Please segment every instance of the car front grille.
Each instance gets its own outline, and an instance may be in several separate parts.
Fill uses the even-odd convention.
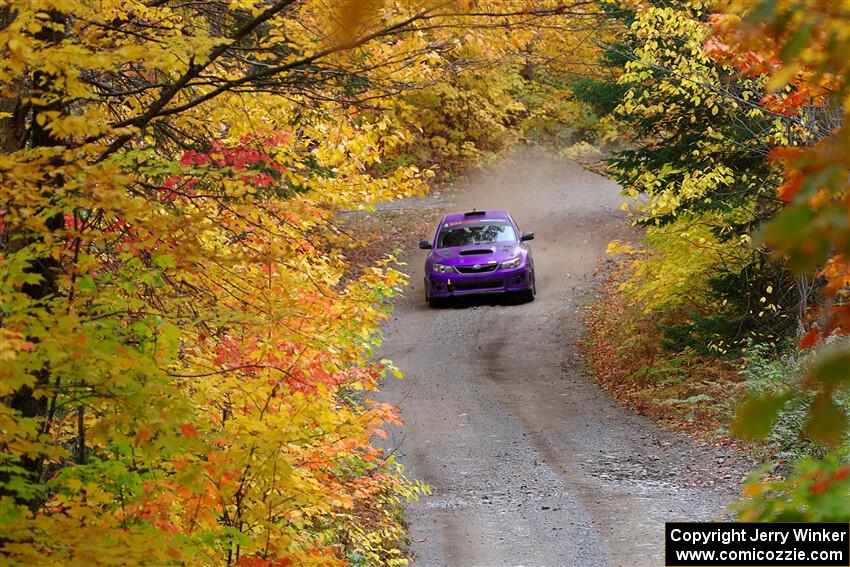
[[[500,279],[498,280],[484,280],[454,283],[453,286],[454,290],[459,291],[479,290],[490,289],[497,289],[504,286],[504,281]]]
[[[494,263],[495,264],[489,264],[473,266],[456,266],[457,272],[465,274],[471,274],[493,272],[498,268],[498,264]]]

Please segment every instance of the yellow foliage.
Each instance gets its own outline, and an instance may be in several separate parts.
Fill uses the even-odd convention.
[[[259,2],[183,3],[125,0],[9,0],[0,10],[9,23],[0,32],[0,97],[18,110],[0,114],[4,145],[0,157],[0,341],[1,431],[0,549],[8,563],[34,565],[156,564],[338,565],[360,558],[373,564],[404,564],[401,503],[426,492],[372,441],[399,420],[395,409],[367,397],[395,367],[374,360],[391,299],[407,281],[391,261],[351,274],[335,215],[426,191],[433,161],[396,159],[407,149],[433,148],[437,159],[471,159],[511,136],[508,128],[525,107],[510,91],[521,84],[517,69],[524,60],[551,58],[565,44],[558,29],[584,16],[560,13],[560,1],[505,0],[493,6],[494,16],[431,1],[348,3],[344,17],[335,3],[316,0]],[[527,23],[552,18],[547,32]],[[16,139],[16,119],[28,128]]]

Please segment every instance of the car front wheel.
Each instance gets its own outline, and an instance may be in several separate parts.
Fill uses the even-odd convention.
[[[534,274],[532,271],[531,282],[531,286],[530,288],[519,293],[519,297],[522,302],[526,303],[534,301],[536,294],[536,279]]]
[[[429,286],[427,279],[424,280],[425,296],[426,302],[430,308],[436,308],[440,307],[444,305],[444,299],[440,298],[435,298],[431,296],[428,292]]]

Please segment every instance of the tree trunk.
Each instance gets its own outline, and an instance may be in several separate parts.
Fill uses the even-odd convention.
[[[32,104],[30,117],[20,103],[20,90],[14,100],[6,99],[2,102],[9,108],[14,108],[13,117],[4,119],[0,131],[0,140],[4,152],[20,150],[26,146],[25,141],[20,137],[25,121],[29,119],[31,136],[29,140],[32,147],[53,147],[63,145],[63,141],[54,136],[34,119],[39,113],[54,111],[61,113],[66,112],[66,105],[60,93],[53,92],[57,83],[53,75],[42,72],[34,72],[30,87],[33,98],[37,100],[46,100],[45,104]],[[48,254],[35,260],[27,271],[39,275],[40,279],[37,283],[22,285],[22,291],[35,301],[42,301],[59,293],[58,278],[61,268],[61,262]],[[17,411],[22,418],[45,418],[47,409],[47,398],[42,395],[36,396],[33,388],[24,385],[6,400],[7,405]],[[48,15],[57,28],[45,27],[37,34],[40,39],[57,45],[63,39],[65,32],[65,15],[52,10]],[[36,483],[40,481],[44,457],[28,455],[18,463],[29,473],[31,482]],[[41,188],[42,195],[52,200],[64,181],[59,174],[45,180]],[[45,222],[43,233],[55,232],[64,228],[64,217],[60,212],[49,217]],[[39,234],[24,234],[18,233],[17,243],[7,242],[15,247],[35,243],[43,237]],[[36,372],[36,387],[44,386],[51,382],[50,369],[46,366]],[[5,11],[3,25],[8,25],[16,16]],[[61,165],[57,158],[52,165],[56,167]],[[10,226],[9,233],[15,232],[15,228]],[[47,431],[49,424],[45,424],[43,432]],[[26,502],[32,507],[34,502]]]
[[[26,111],[23,107],[22,102],[23,79],[21,78],[3,87],[8,91],[6,96],[0,96],[0,152],[11,153],[23,148],[23,135],[25,123]],[[15,20],[16,14],[7,7],[0,7],[0,30],[5,29]],[[0,52],[0,56],[6,56],[6,53]],[[2,117],[6,113],[11,115],[7,117]]]

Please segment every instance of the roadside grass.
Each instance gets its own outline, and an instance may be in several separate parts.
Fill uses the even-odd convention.
[[[392,210],[358,211],[345,215],[342,220],[341,228],[346,238],[347,256],[349,260],[349,270],[345,277],[355,277],[391,253],[400,260],[400,254],[417,246],[418,240],[430,238],[433,228],[441,215],[441,210],[437,208],[427,208],[414,210]],[[401,271],[405,271],[402,265]]]
[[[593,377],[617,401],[667,428],[720,444],[734,443],[727,434],[728,426],[732,419],[736,402],[745,395],[745,377],[740,374],[741,359],[718,360],[691,352],[672,353],[661,347],[662,335],[659,324],[669,324],[676,315],[668,315],[663,321],[646,315],[628,301],[619,286],[628,276],[625,266],[616,260],[608,260],[602,268],[602,280],[595,300],[586,307],[584,320],[587,331],[581,345]]]
[[[790,471],[789,465],[803,457],[824,457],[829,449],[805,437],[807,409],[815,395],[805,387],[805,368],[818,349],[802,352],[793,347],[780,351],[770,346],[756,344],[744,348],[740,357],[726,358],[700,355],[688,349],[681,352],[673,352],[663,347],[663,332],[659,329],[687,316],[682,313],[668,313],[663,319],[647,315],[627,298],[620,285],[631,275],[625,263],[615,259],[607,259],[597,272],[601,279],[595,299],[587,305],[584,319],[586,330],[581,346],[592,375],[599,385],[617,401],[667,428],[719,445],[732,445],[749,453],[758,461],[769,463],[775,472],[782,475]],[[793,395],[778,417],[769,435],[762,441],[749,443],[730,437],[729,430],[737,406],[749,395],[766,393],[779,390],[789,390]],[[835,393],[835,401],[850,414],[850,390]],[[848,339],[836,337],[833,342]],[[850,450],[850,439],[844,448]]]
[[[808,438],[804,433],[809,417],[807,412],[815,397],[815,392],[806,386],[806,371],[821,349],[834,347],[838,343],[848,343],[847,337],[833,336],[816,348],[804,351],[790,350],[778,356],[773,356],[767,348],[760,346],[753,346],[745,356],[745,366],[740,373],[747,379],[746,386],[749,394],[762,395],[784,389],[790,391],[791,397],[779,414],[769,434],[758,446],[768,459],[782,464],[792,462],[806,457],[825,458],[830,449]],[[850,389],[837,389],[833,394],[833,399],[846,415],[850,412]],[[847,435],[842,447],[845,452],[850,451],[850,435]]]

